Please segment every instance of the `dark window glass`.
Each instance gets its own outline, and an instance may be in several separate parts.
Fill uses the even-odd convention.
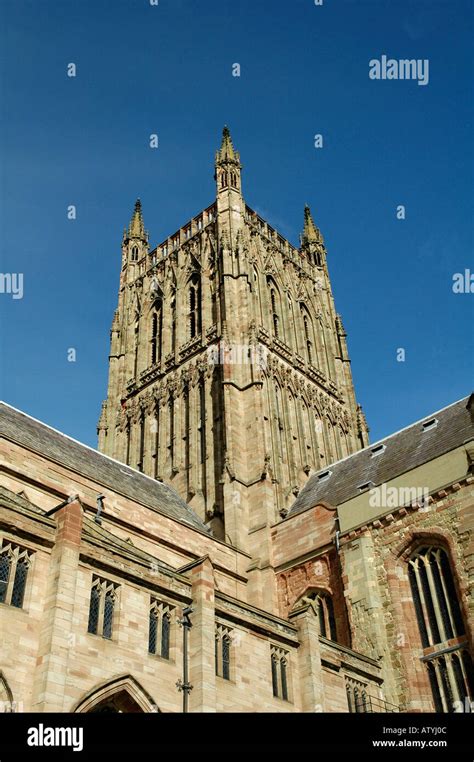
[[[446,601],[439,570],[437,559],[434,553],[431,553],[429,562],[432,573],[440,611],[447,639],[454,637],[452,626],[450,620]]]
[[[350,685],[346,686],[347,699],[349,711],[350,713],[354,713],[354,704],[353,700],[352,689]]]
[[[419,574],[422,586],[431,632],[432,645],[442,642],[439,631],[435,612],[429,586],[425,564],[423,560],[420,560],[419,567]]]
[[[10,558],[7,553],[3,553],[0,557],[0,602],[5,602],[6,595],[9,577],[10,571]]]
[[[333,602],[331,598],[328,595],[326,598],[326,603],[329,623],[330,639],[337,642],[336,627],[334,613]]]
[[[428,647],[429,643],[429,640],[424,617],[419,591],[414,568],[411,563],[409,566],[409,577],[416,615],[420,632],[421,641],[424,648]]]
[[[465,633],[465,627],[459,603],[459,598],[454,581],[453,575],[447,554],[443,549],[440,554],[440,563],[444,579],[454,621],[457,637]]]
[[[114,613],[114,596],[113,591],[106,591],[104,606],[104,613],[103,636],[106,638],[112,638],[113,611]]]
[[[435,668],[433,663],[428,663],[427,666],[429,679],[432,692],[434,700],[436,712],[441,713],[444,711],[443,708],[442,700]]]
[[[320,636],[326,637],[326,624],[324,612],[324,606],[322,598],[318,598],[318,613],[320,632]]]
[[[225,636],[222,639],[222,677],[227,680],[231,679],[230,678],[230,641],[229,637]]]
[[[165,613],[162,618],[161,646],[161,656],[166,659],[169,659],[170,637],[170,619],[169,614]]]
[[[16,607],[21,608],[23,604],[28,568],[28,560],[22,556],[17,562],[11,600],[11,605]]]
[[[157,615],[155,610],[150,610],[149,619],[149,640],[148,649],[149,653],[154,654],[156,653],[157,637]]]
[[[441,678],[444,696],[448,706],[448,712],[452,712],[454,710],[453,697],[448,675],[446,663],[442,656],[438,661],[438,667]]]
[[[462,701],[464,701],[466,697],[466,690],[461,666],[460,657],[458,654],[452,654],[452,666],[459,698]]]
[[[281,670],[281,676],[282,700],[288,700],[288,696],[287,673],[287,662],[283,657],[280,662]]]
[[[91,593],[89,614],[88,627],[88,632],[90,633],[97,634],[98,625],[98,621],[100,598],[100,591],[96,585],[92,587]]]
[[[278,688],[278,680],[277,661],[277,657],[274,655],[272,655],[271,659],[272,677],[273,696],[278,697],[279,693]]]
[[[474,699],[474,670],[472,660],[470,655],[468,651],[464,649],[462,653],[462,660],[466,677],[467,683],[467,689],[469,693],[471,700]]]

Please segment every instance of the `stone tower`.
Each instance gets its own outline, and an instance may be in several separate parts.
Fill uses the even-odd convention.
[[[226,126],[215,160],[216,197],[215,201],[150,252],[139,200],[122,240],[122,261],[118,305],[112,322],[108,393],[98,425],[99,450],[173,486],[197,513],[210,523],[215,534],[252,555],[254,565],[263,570],[269,565],[269,529],[286,512],[310,474],[368,444],[365,418],[355,399],[345,331],[334,306],[323,238],[306,205],[300,248],[296,248],[248,206],[242,196],[240,158]]]

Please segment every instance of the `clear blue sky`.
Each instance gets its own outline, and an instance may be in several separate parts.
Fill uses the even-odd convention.
[[[96,446],[96,421],[106,392],[110,323],[116,305],[122,229],[129,220],[135,199],[139,195],[153,246],[214,200],[213,158],[224,123],[228,123],[244,166],[244,194],[247,201],[296,244],[307,201],[326,241],[336,304],[347,330],[357,395],[366,412],[373,441],[470,393],[473,377],[473,294],[453,294],[452,275],[473,266],[473,2],[469,0],[325,0],[321,8],[309,0],[160,0],[157,8],[145,0],[0,0],[1,167],[1,272],[24,273],[24,298],[0,294],[2,321],[2,399],[82,441]],[[368,60],[381,57],[430,59],[429,84],[423,87],[412,81],[370,81]],[[159,150],[148,148],[149,133],[159,134]],[[67,205],[77,205],[77,221],[67,221]],[[313,148],[314,133],[324,134],[324,149]],[[69,62],[77,64],[77,78],[65,76]],[[406,220],[395,219],[398,204],[406,205]],[[77,349],[76,363],[66,361],[69,347]],[[405,363],[395,361],[399,346],[406,350]],[[232,77],[231,66],[240,62],[241,78]]]

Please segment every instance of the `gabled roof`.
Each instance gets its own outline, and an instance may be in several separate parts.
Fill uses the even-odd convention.
[[[25,447],[124,496],[136,501],[173,519],[184,523],[209,535],[209,529],[197,515],[172,488],[141,473],[132,468],[81,443],[37,420],[3,402],[0,402],[0,436]]]
[[[470,396],[454,403],[379,441],[339,461],[327,466],[312,476],[300,493],[289,512],[289,517],[316,505],[321,501],[326,501],[335,507],[360,494],[360,486],[370,484],[376,486],[395,478],[458,447],[468,440],[474,438],[474,393]],[[437,422],[428,425],[433,420]]]

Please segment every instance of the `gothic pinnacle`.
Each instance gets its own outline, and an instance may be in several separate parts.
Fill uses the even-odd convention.
[[[302,237],[302,243],[305,244],[314,243],[323,244],[323,239],[322,234],[315,224],[312,217],[310,208],[308,204],[305,204],[304,213],[304,229]]]
[[[229,162],[240,163],[240,158],[239,153],[235,151],[229,129],[226,124],[223,129],[221,147],[216,153],[216,162]]]
[[[134,211],[132,217],[129,227],[128,233],[130,237],[146,239],[146,235],[143,221],[141,203],[139,198],[135,203]]]

